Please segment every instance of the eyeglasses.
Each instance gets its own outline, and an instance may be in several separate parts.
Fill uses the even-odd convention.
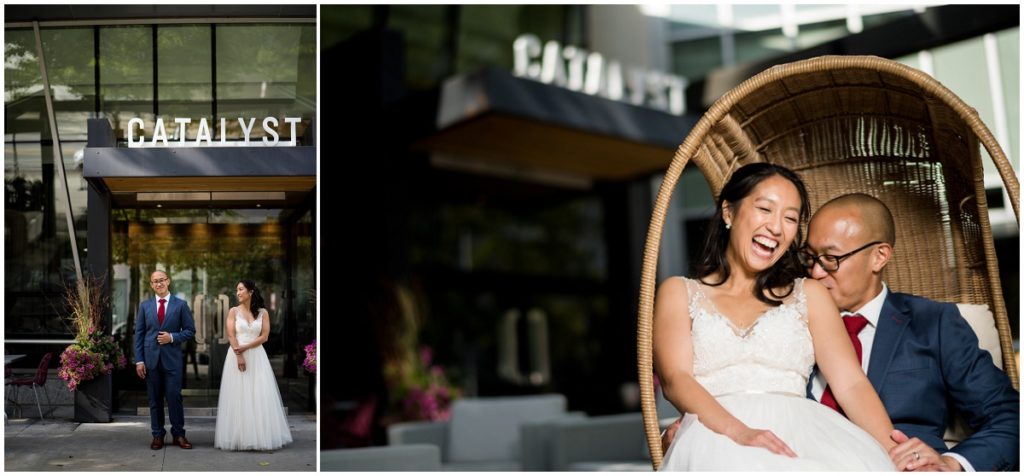
[[[802,250],[799,254],[801,264],[809,270],[813,268],[816,263],[818,265],[827,272],[834,272],[838,270],[841,261],[871,246],[884,243],[881,241],[874,241],[840,256],[825,254],[816,256],[806,250]]]
[[[170,280],[167,278],[160,278],[162,279],[152,280],[150,282],[155,285],[164,283]]]

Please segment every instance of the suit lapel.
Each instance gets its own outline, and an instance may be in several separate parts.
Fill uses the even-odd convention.
[[[902,300],[894,293],[890,291],[884,302],[879,318],[870,356],[868,377],[878,394],[882,393],[886,375],[894,357],[895,352],[911,319],[911,315],[908,310],[904,308]]]
[[[165,313],[164,325],[170,325],[171,316],[174,315],[172,310],[176,308],[176,300],[173,296],[169,294],[166,308]]]

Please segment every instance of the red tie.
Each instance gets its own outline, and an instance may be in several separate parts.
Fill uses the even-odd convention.
[[[165,305],[166,299],[159,299],[159,306],[157,316],[159,325],[162,326],[164,321],[165,313]],[[858,352],[859,354],[859,349]]]
[[[868,322],[866,318],[859,314],[851,314],[853,315],[844,316],[843,320],[848,333],[855,350],[859,362],[862,362],[862,345],[858,335],[861,330],[866,326]],[[821,403],[837,411],[845,416],[845,413],[839,407],[829,386],[827,386],[821,398]]]

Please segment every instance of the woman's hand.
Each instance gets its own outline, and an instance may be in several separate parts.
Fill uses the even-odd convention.
[[[244,372],[246,368],[246,363],[244,358],[239,355],[238,360],[238,367],[241,372]]]
[[[245,351],[240,347],[242,346],[235,346],[237,347],[232,347],[233,351],[236,355],[240,355]]]
[[[791,457],[798,457],[779,437],[769,430],[752,429],[744,425],[740,429],[727,433],[727,436],[738,444],[745,446],[761,447],[767,449],[773,453]]]

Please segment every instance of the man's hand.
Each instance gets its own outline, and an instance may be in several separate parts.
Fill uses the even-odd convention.
[[[666,451],[671,444],[681,424],[682,420],[682,415],[674,422],[668,426],[662,435],[662,452]]]
[[[172,339],[171,334],[164,331],[160,331],[157,336],[157,340],[160,345],[165,345],[171,343]]]
[[[146,371],[145,364],[141,362],[136,364],[136,372],[138,376],[142,379],[145,379],[146,375]]]
[[[952,457],[939,455],[934,449],[924,443],[918,438],[910,438],[900,430],[894,430],[889,437],[898,444],[889,450],[889,455],[898,471],[961,471],[962,469],[959,463]]]

